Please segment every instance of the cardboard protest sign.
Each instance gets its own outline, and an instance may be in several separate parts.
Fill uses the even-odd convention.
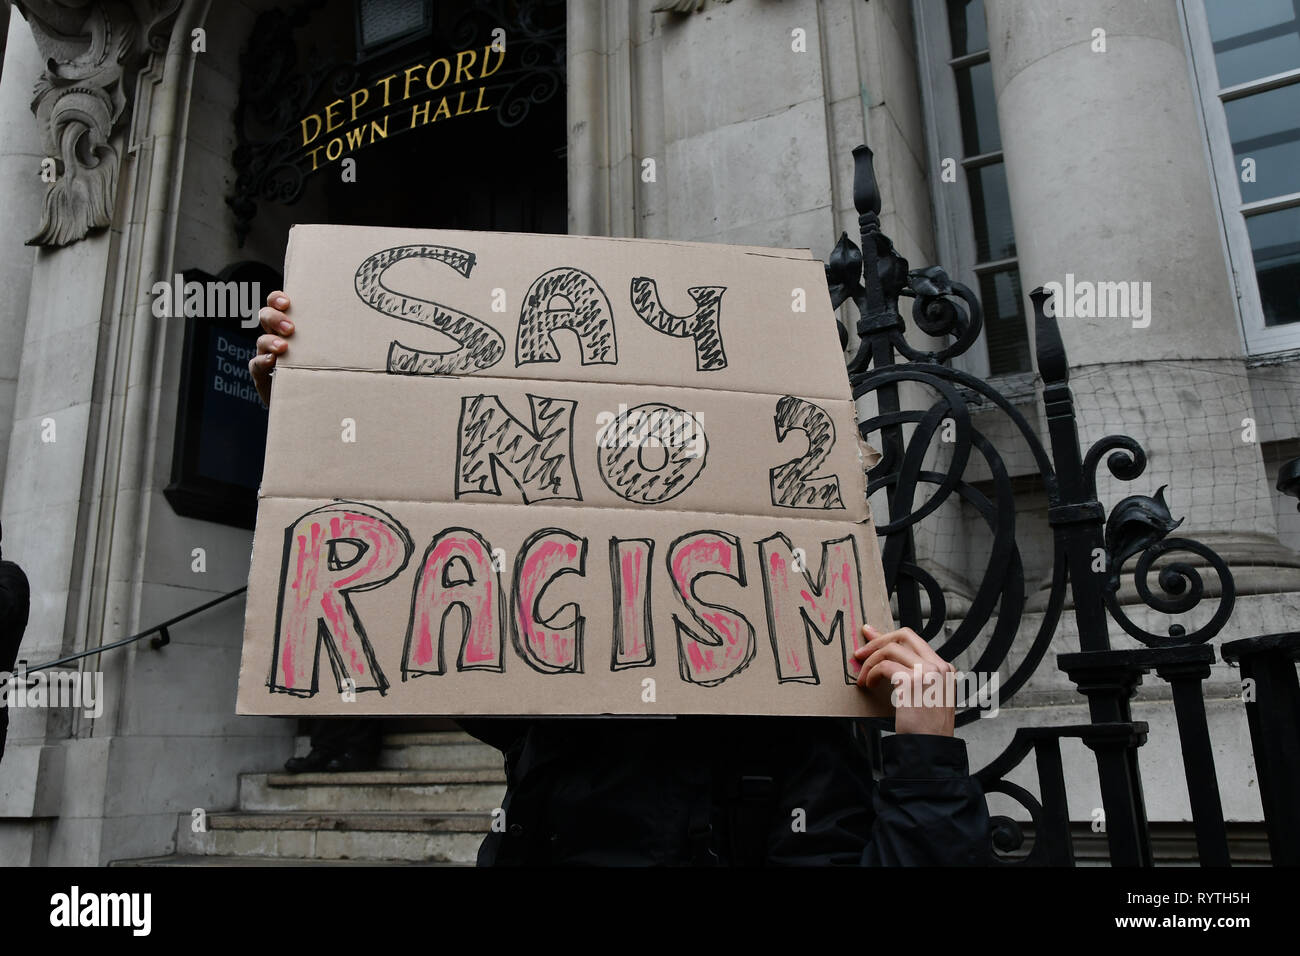
[[[594,715],[708,714],[877,715],[889,712],[887,685],[871,696],[854,687],[861,624],[893,628],[864,481],[875,454],[860,443],[821,263],[802,251],[644,240],[300,225],[291,232],[285,272],[296,331],[276,371],[250,576],[238,712],[250,714]]]

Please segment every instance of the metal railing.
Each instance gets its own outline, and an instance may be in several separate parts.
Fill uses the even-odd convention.
[[[1200,863],[1229,865],[1229,850],[1202,689],[1217,654],[1208,641],[1223,630],[1235,606],[1235,586],[1228,565],[1212,550],[1194,539],[1167,537],[1176,526],[1163,494],[1129,496],[1108,509],[1098,500],[1096,475],[1102,461],[1117,480],[1134,481],[1146,470],[1146,450],[1128,435],[1107,435],[1083,451],[1064,345],[1044,289],[1033,290],[1035,344],[1050,452],[1010,399],[986,382],[947,364],[976,343],[983,323],[977,295],[936,267],[913,272],[879,228],[880,199],[869,148],[855,148],[854,204],[859,214],[861,247],[842,235],[825,267],[833,305],[856,304],[858,347],[848,364],[854,400],[874,396],[877,412],[860,423],[861,438],[880,449],[882,458],[868,473],[868,495],[884,493],[888,514],[875,516],[887,586],[901,626],[912,627],[948,661],[965,654],[975,672],[1008,671],[1001,687],[1000,707],[1021,689],[1041,664],[1060,623],[1069,590],[1080,650],[1058,656],[1057,664],[1088,700],[1090,724],[1019,729],[1004,752],[975,774],[987,793],[999,793],[1020,804],[1033,823],[1034,848],[1016,863],[1073,864],[1060,740],[1080,739],[1095,756],[1111,864],[1148,866],[1154,862],[1137,751],[1147,740],[1148,726],[1132,719],[1130,701],[1149,672],[1170,684]],[[1300,694],[1294,665],[1300,654],[1300,634],[1262,636],[1223,645],[1224,661],[1237,663],[1257,693],[1245,699],[1274,863],[1300,863],[1300,823],[1292,814],[1300,802]],[[1016,644],[1028,601],[1024,566],[1016,540],[1016,495],[1024,483],[977,422],[977,415],[999,413],[1010,423],[1009,433],[1023,442],[1044,495],[1053,544],[1050,582],[1035,632]],[[916,529],[950,500],[981,522],[990,537],[987,565],[966,606],[949,613],[946,589],[918,555]],[[1140,604],[1176,618],[1215,598],[1214,613],[1192,631],[1175,622],[1164,635],[1148,631],[1133,620],[1119,600],[1121,573],[1129,561]],[[990,836],[994,858],[1022,849],[1025,828],[1009,817],[996,816]],[[944,345],[930,352],[906,340],[899,298],[913,298],[912,323]],[[1037,761],[1039,797],[1007,778],[1033,752]],[[1278,489],[1300,495],[1300,462],[1284,466]],[[1111,648],[1110,622],[1145,646],[1128,649]],[[958,712],[958,726],[979,717],[975,707]],[[1217,588],[1207,588],[1202,573],[1217,576]],[[928,406],[915,400],[928,393],[936,397]],[[1170,560],[1173,553],[1194,555],[1193,560]],[[944,430],[942,449],[933,444]]]
[[[247,585],[224,594],[214,599],[128,637],[55,660],[24,668],[26,674],[64,665],[85,658],[130,645],[152,635],[150,646],[156,650],[170,644],[170,627],[239,595],[247,591]]]

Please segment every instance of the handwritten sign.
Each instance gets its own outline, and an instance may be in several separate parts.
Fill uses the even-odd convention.
[[[805,252],[679,242],[300,225],[291,234],[285,274],[297,330],[276,374],[250,579],[238,712],[253,714],[759,714],[870,715],[888,712],[888,686],[869,696],[854,686],[861,624],[893,627],[864,482],[876,453],[860,443],[821,264]]]

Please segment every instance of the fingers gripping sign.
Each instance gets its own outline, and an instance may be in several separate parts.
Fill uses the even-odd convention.
[[[264,334],[257,339],[256,355],[249,362],[249,369],[255,386],[263,403],[270,405],[271,377],[276,365],[277,358],[287,352],[288,344],[286,340],[294,332],[294,324],[286,315],[291,301],[283,291],[277,290],[268,294],[267,305],[259,311],[259,323]]]
[[[944,660],[910,627],[885,633],[865,624],[861,631],[868,642],[856,650],[854,657],[861,662],[857,685],[870,692],[884,686],[893,686],[894,694],[896,732],[950,736],[954,734],[955,712],[954,694],[949,692],[955,670],[952,664]],[[939,682],[944,690],[938,703],[922,692],[922,685]]]

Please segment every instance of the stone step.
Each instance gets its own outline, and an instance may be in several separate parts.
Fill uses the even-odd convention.
[[[426,744],[473,744],[485,747],[497,754],[495,749],[462,731],[428,731],[424,732],[394,733],[384,734],[382,738],[383,747],[395,747]]]
[[[411,812],[474,811],[486,813],[501,805],[505,791],[504,772],[500,769],[411,770],[407,769],[350,773],[268,774],[244,774],[240,775],[239,806],[242,811],[391,811]]]
[[[225,857],[296,860],[343,860],[433,862],[470,864],[475,861],[479,845],[490,827],[491,817],[488,813],[451,812],[433,813],[375,812],[292,812],[214,813],[207,816],[205,832],[193,833],[190,815],[182,814],[178,820],[177,857]]]
[[[464,731],[449,730],[442,731],[391,732],[382,734],[381,741],[386,746],[391,745],[398,746],[410,743],[482,743]],[[306,753],[310,748],[310,737],[302,734],[295,736],[295,753]]]
[[[461,867],[473,866],[474,862],[433,862],[393,859],[378,860],[358,859],[313,859],[307,858],[198,855],[172,855],[166,856],[109,861],[108,867],[119,867],[309,867],[320,866],[335,867],[358,866],[398,866]]]
[[[459,741],[441,740],[428,741],[416,740],[409,743],[391,744],[386,739],[380,752],[380,766],[387,770],[419,769],[436,770],[464,769],[469,770],[484,767],[499,770],[505,765],[498,749],[474,740],[464,743]],[[433,736],[426,734],[411,734],[412,737]]]
[[[499,751],[464,732],[454,731],[434,731],[428,732],[394,733],[383,735],[378,767],[385,769],[452,769],[499,768],[503,766],[503,757]],[[295,739],[294,756],[305,756],[310,750],[310,737],[298,735]]]

